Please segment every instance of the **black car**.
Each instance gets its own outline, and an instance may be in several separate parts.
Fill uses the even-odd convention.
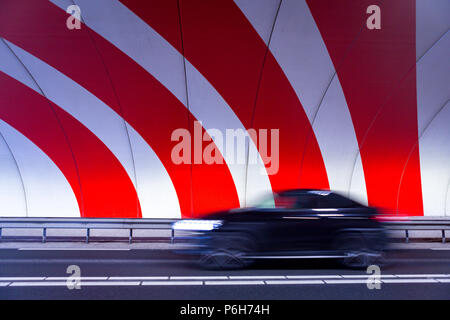
[[[199,262],[203,267],[217,269],[241,268],[249,265],[257,259],[292,259],[315,258],[338,258],[346,267],[364,268],[372,264],[380,262],[386,243],[385,231],[377,218],[377,209],[363,205],[336,193],[323,190],[300,190],[281,191],[253,208],[235,209],[209,215],[200,220],[180,220],[173,225],[174,230],[188,230],[197,232]]]

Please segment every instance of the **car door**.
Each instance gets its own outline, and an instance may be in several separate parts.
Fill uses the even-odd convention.
[[[266,208],[261,212],[265,216],[260,219],[260,221],[265,221],[262,242],[264,245],[263,251],[270,252],[270,254],[282,254],[282,252],[291,250],[293,240],[289,228],[292,222],[285,217],[296,211],[295,204],[296,204],[296,200],[295,196],[290,196],[282,195],[275,198],[275,203],[273,208]]]
[[[287,239],[288,246],[290,251],[308,251],[320,249],[323,235],[322,218],[317,210],[319,203],[318,195],[305,192],[296,196],[297,200],[295,206],[292,210],[285,211],[282,217],[285,223],[285,236]]]

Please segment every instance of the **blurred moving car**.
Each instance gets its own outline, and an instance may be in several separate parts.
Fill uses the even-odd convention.
[[[344,266],[354,268],[364,268],[381,260],[387,242],[384,229],[377,218],[377,209],[363,205],[336,193],[322,190],[299,189],[280,192],[254,207],[242,209],[235,209],[210,215],[198,220],[180,220],[173,224],[173,230],[188,230],[197,232],[196,240],[198,245],[199,262],[201,266],[210,269],[225,269],[240,268],[248,266],[257,259],[290,259],[313,258],[337,258]]]

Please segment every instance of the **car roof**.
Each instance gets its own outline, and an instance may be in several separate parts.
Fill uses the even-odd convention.
[[[319,189],[287,189],[289,190],[285,190],[277,192],[278,195],[294,195],[312,193],[318,193],[316,194],[323,193],[329,194],[331,193],[335,193],[329,190]]]

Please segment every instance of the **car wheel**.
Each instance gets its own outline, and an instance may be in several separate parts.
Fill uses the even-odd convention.
[[[210,249],[203,253],[200,257],[198,262],[200,266],[206,269],[215,270],[239,269],[247,267],[253,263],[252,259],[247,258],[248,253],[252,252],[254,247],[253,242],[248,236],[242,235],[235,235],[225,234],[223,235],[215,235],[213,239],[210,240]]]
[[[379,265],[383,263],[383,252],[370,248],[367,244],[365,239],[362,235],[358,234],[344,234],[339,236],[338,236],[335,242],[335,246],[338,252],[339,252],[346,257],[340,259],[341,264],[345,266],[345,267],[359,269],[366,268],[371,265],[375,264]]]

